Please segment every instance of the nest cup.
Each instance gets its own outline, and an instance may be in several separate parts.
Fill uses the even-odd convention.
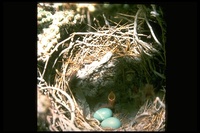
[[[140,39],[153,33],[149,28],[147,34],[139,33],[138,26],[142,26],[143,22],[149,22],[147,21],[142,21],[138,18],[142,16],[144,20],[147,19],[144,15],[144,9],[139,8],[132,23],[123,25],[119,23],[114,26],[104,26],[93,32],[78,32],[72,33],[70,37],[58,44],[56,46],[51,52],[52,55],[56,51],[58,47],[62,45],[63,49],[59,53],[57,57],[53,61],[53,66],[60,62],[60,67],[54,71],[56,72],[53,85],[49,86],[45,81],[40,80],[38,84],[39,90],[49,98],[51,102],[51,106],[48,111],[46,122],[50,131],[123,131],[161,131],[165,130],[165,92],[159,94],[155,94],[153,87],[149,84],[154,82],[152,77],[153,73],[158,79],[164,80],[163,75],[156,71],[156,67],[153,61],[151,64],[152,56],[164,56],[159,52],[161,48],[159,43],[154,43],[156,38],[150,38]],[[118,118],[122,124],[120,128],[116,129],[110,129],[102,128],[99,122],[91,117],[93,112],[94,114],[95,109],[103,106],[99,104],[109,104],[113,108],[115,108],[114,117]],[[38,72],[41,79],[45,72],[45,68],[42,73]],[[145,94],[150,94],[151,98],[147,98]],[[144,91],[148,89],[148,93]],[[140,107],[136,107],[137,104]]]

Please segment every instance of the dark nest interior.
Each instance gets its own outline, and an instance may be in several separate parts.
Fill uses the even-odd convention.
[[[55,4],[38,4],[38,12],[45,14],[38,16],[38,80],[37,84],[38,100],[37,114],[38,122],[37,121],[38,131],[165,131],[166,123],[166,110],[165,103],[166,81],[165,71],[166,65],[165,36],[166,28],[163,18],[163,13],[161,7],[154,5],[134,5],[130,7],[126,4],[123,5],[124,8],[130,8],[134,11],[128,14],[118,12],[112,17],[108,18],[106,13],[95,18],[95,11],[92,12],[91,5],[97,9],[100,8],[99,4],[88,4],[78,8],[79,4],[62,4],[55,7]],[[108,128],[102,128],[99,121],[93,117],[94,112],[103,107],[110,108],[113,112],[113,116],[119,119],[121,123],[120,127],[116,129]],[[56,17],[60,14],[64,14],[68,17]],[[70,10],[72,7],[77,8],[76,12]],[[77,25],[71,24],[76,20]],[[69,31],[73,26],[75,30]],[[51,9],[56,9],[52,14]],[[47,17],[41,19],[42,15]],[[85,28],[83,25],[84,21],[86,24]],[[85,21],[82,18],[85,14]],[[80,15],[75,13],[80,11]],[[112,5],[114,9],[116,5]],[[51,33],[53,37],[49,37]],[[46,16],[53,16],[49,18]]]

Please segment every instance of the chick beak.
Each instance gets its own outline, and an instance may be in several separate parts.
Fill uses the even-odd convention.
[[[115,100],[116,97],[114,93],[112,92],[114,91],[111,91],[108,96],[108,104],[112,109],[114,106],[115,102],[116,98]]]

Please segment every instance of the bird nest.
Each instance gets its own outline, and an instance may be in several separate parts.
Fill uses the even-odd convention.
[[[131,16],[134,22],[125,24],[115,23],[115,26],[105,25],[106,26],[96,28],[92,27],[94,31],[92,32],[76,32],[71,34],[70,37],[59,43],[54,47],[46,57],[43,71],[38,69],[38,130],[63,131],[165,131],[165,114],[166,110],[165,105],[165,91],[163,92],[155,93],[155,84],[151,83],[155,77],[161,81],[165,80],[164,73],[158,72],[156,65],[156,63],[152,61],[153,56],[166,57],[160,51],[164,48],[164,44],[160,43],[157,39],[146,15],[146,10],[142,7],[140,7],[135,16]],[[92,114],[99,108],[107,106],[107,98],[111,91],[116,97],[116,104],[111,108],[115,111],[113,115],[119,119],[122,124],[119,129],[102,128],[99,121],[93,118]],[[53,82],[49,83],[47,81],[48,78],[45,79],[45,75],[48,75],[47,69],[52,68],[56,73],[53,77]],[[59,52],[51,62],[52,66],[49,66],[50,58],[55,52]],[[165,90],[165,85],[162,81],[162,89],[159,90]],[[58,49],[62,46],[62,50]],[[165,64],[165,59],[163,61]]]

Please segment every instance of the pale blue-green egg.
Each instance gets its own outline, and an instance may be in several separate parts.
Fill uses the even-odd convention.
[[[105,128],[109,128],[116,129],[120,127],[121,125],[121,124],[120,120],[114,117],[110,117],[106,119],[101,122],[101,127]]]
[[[102,121],[106,119],[107,118],[111,117],[112,115],[112,110],[108,108],[102,108],[98,110],[94,113],[93,117],[100,121]]]

